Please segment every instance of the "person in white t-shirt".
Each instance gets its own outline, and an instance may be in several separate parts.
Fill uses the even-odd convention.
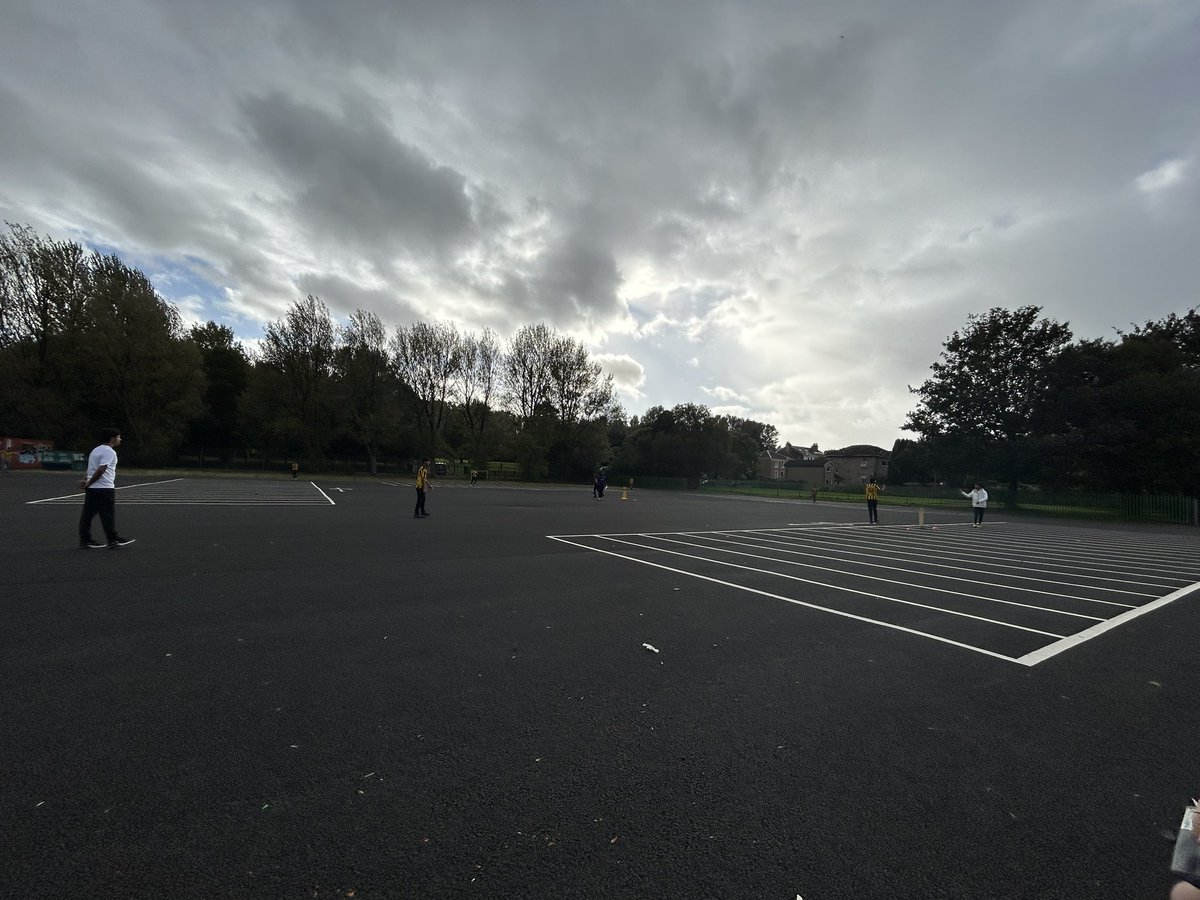
[[[974,516],[973,527],[981,527],[986,509],[988,497],[987,491],[983,488],[979,482],[975,482],[973,490],[969,492],[961,492],[963,496],[971,499]]]
[[[132,543],[134,539],[120,536],[115,525],[115,480],[117,465],[116,447],[121,444],[121,432],[115,428],[103,428],[101,432],[101,443],[89,454],[86,478],[79,483],[84,490],[84,505],[79,524],[80,548],[117,548]],[[91,523],[98,514],[108,543],[95,541],[92,537]]]

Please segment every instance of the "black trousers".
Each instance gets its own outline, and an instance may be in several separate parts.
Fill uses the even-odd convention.
[[[982,524],[986,507],[977,506],[973,507],[974,519],[974,524]]]
[[[89,488],[85,490],[85,499],[79,525],[79,541],[86,543],[92,539],[91,528],[93,519],[98,515],[108,542],[116,541],[118,535],[115,524],[115,488]]]
[[[414,515],[420,515],[425,513],[425,503],[426,493],[424,489],[417,488],[416,491],[416,503],[414,511]]]
[[[877,510],[878,501],[869,499],[867,501],[869,520],[870,523],[875,523],[878,521]]]

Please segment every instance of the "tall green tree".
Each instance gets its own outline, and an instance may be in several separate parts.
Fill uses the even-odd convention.
[[[1082,342],[1063,353],[1055,369],[1055,390],[1040,423],[1047,436],[1041,481],[1048,485],[1122,491],[1200,494],[1200,415],[1179,399],[1200,394],[1200,374],[1189,337],[1175,332],[1176,320],[1122,335],[1119,341],[1098,340]]]
[[[442,432],[448,413],[454,387],[463,363],[462,337],[453,323],[444,321],[429,323],[417,322],[407,327],[398,327],[390,345],[393,363],[400,378],[411,390],[418,424],[423,436],[426,454],[436,455],[442,447]]]
[[[552,344],[550,363],[550,377],[548,401],[554,410],[559,423],[566,426],[575,426],[593,421],[607,410],[613,402],[613,377],[603,372],[600,364],[592,360],[582,344],[567,336],[559,336]]]
[[[44,238],[29,227],[9,224],[7,233],[0,233],[0,364],[5,376],[0,381],[0,432],[50,438],[66,444],[92,437],[95,428],[80,405],[87,393],[81,376],[87,369],[83,336],[88,327],[87,306],[91,298],[94,257],[77,244]]]
[[[613,465],[623,473],[686,478],[690,487],[698,487],[703,476],[742,477],[742,462],[730,453],[731,435],[728,421],[712,414],[707,406],[695,404],[680,404],[668,410],[660,406],[651,407],[631,428]]]
[[[264,425],[267,433],[301,445],[310,469],[321,469],[325,449],[335,434],[335,327],[327,307],[317,296],[309,295],[290,306],[283,319],[267,324],[260,348],[260,360],[255,372],[255,403],[250,415]]]
[[[468,332],[463,337],[461,345],[462,353],[454,394],[468,433],[468,451],[476,468],[484,468],[489,458],[492,444],[489,438],[488,427],[491,422],[500,387],[502,351],[495,333],[486,328],[480,333]]]
[[[941,480],[933,451],[929,442],[922,440],[898,439],[894,443],[888,469],[888,481],[894,484],[913,483],[928,484]]]
[[[551,329],[543,323],[520,327],[509,340],[503,357],[501,371],[503,400],[523,430],[530,428],[538,418],[549,413],[553,374],[552,370],[556,338]]]
[[[336,368],[342,401],[340,405],[346,427],[350,436],[361,444],[367,454],[370,474],[377,474],[379,457],[382,446],[395,436],[400,426],[399,383],[389,354],[387,332],[379,317],[374,313],[359,309],[351,316],[347,325],[339,330],[339,339],[336,354]]]
[[[910,391],[920,398],[918,409],[910,413],[903,427],[944,448],[956,447],[962,456],[974,454],[976,475],[990,470],[1004,478],[1014,493],[1020,478],[1033,465],[1036,446],[1034,427],[1039,411],[1049,398],[1052,364],[1073,339],[1068,325],[1040,317],[1040,307],[1025,306],[1013,311],[993,307],[987,314],[971,314],[965,328],[952,334],[944,343],[940,359],[931,366],[932,377]]]
[[[501,365],[501,396],[520,427],[519,461],[528,476],[543,470],[560,478],[573,478],[603,463],[610,453],[599,445],[608,427],[599,423],[622,414],[614,401],[613,380],[589,355],[581,343],[568,336],[559,334],[543,323],[519,328],[509,341]]]
[[[39,362],[46,363],[56,336],[77,333],[85,324],[85,309],[92,292],[93,258],[78,243],[55,240],[39,235],[31,227],[8,224],[8,233],[0,233],[0,348],[26,343],[33,348]]]
[[[87,306],[89,325],[85,345],[88,380],[94,387],[84,406],[91,411],[93,420],[113,422],[125,432],[129,459],[145,464],[165,462],[180,444],[189,423],[202,412],[205,383],[201,355],[196,345],[186,339],[178,310],[158,295],[148,278],[113,255],[95,257],[92,274],[92,295]]]
[[[199,351],[206,383],[203,414],[191,424],[190,444],[199,451],[228,460],[231,454],[240,442],[238,432],[241,402],[249,381],[251,363],[248,355],[230,327],[210,321],[204,324],[196,324],[189,329],[187,337]]]

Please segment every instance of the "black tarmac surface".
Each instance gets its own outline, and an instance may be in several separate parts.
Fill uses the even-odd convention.
[[[76,475],[15,473],[0,480],[5,539],[0,546],[0,768],[0,897],[182,897],[779,898],[1165,898],[1173,836],[1185,804],[1200,791],[1200,594],[1188,594],[1032,666],[744,590],[732,583],[781,592],[779,577],[656,552],[651,566],[601,552],[644,553],[596,535],[783,529],[802,523],[862,523],[861,507],[640,491],[593,500],[590,489],[437,482],[424,520],[412,519],[413,487],[398,482],[253,480],[118,474],[118,530],[138,540],[119,551],[77,549]],[[962,513],[940,513],[937,540],[979,554],[982,540],[1154,545],[1187,558],[1200,532],[992,518],[976,533]],[[1054,638],[994,638],[974,619],[945,627],[942,618],[908,605],[898,624],[1019,657]],[[850,542],[914,541],[910,570],[933,558],[933,530],[911,531],[917,511],[881,508],[881,528],[821,528]],[[811,572],[785,589],[792,599],[886,616],[895,605],[853,596]],[[950,607],[954,597],[909,586],[905,599]],[[1040,613],[1022,623],[1054,632]]]

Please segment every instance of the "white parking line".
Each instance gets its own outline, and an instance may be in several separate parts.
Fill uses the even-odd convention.
[[[1068,553],[1039,553],[1045,535],[1035,532],[1022,542],[1020,532],[1008,532],[1001,548],[993,548],[977,533],[928,534],[925,544],[882,539],[887,526],[872,528],[823,524],[819,527],[780,527],[763,529],[612,533],[546,536],[558,542],[815,609],[921,636],[1030,667],[1200,589],[1200,581],[1171,590],[1180,583],[1158,557],[1165,555],[1176,562],[1170,569],[1193,573],[1200,571],[1200,555],[1191,541],[1180,541],[1166,548],[1127,541],[1122,534],[1075,537]],[[773,577],[1031,633],[1055,640],[1017,658],[901,625],[658,563],[635,554],[663,554],[769,577]],[[777,571],[783,565],[894,585],[910,596],[913,589],[1085,620],[1094,623],[1073,634],[1059,634],[988,617]],[[1110,618],[1059,609],[926,584],[923,578],[965,582],[983,589],[996,588],[1101,605],[1121,610]],[[971,577],[949,575],[929,569],[963,571],[951,562],[964,550],[963,540],[971,542]],[[1042,584],[1072,586],[1076,592],[1066,593],[1012,584],[1016,579]],[[1141,606],[1090,596],[1101,592],[1149,599]],[[865,573],[867,568],[918,576],[916,582]],[[631,549],[622,552],[593,545],[598,540]],[[758,565],[732,562],[730,556],[762,562]],[[1126,577],[1105,577],[1099,570]],[[1162,597],[1155,589],[1172,591]],[[945,561],[932,563],[928,555]],[[888,559],[911,566],[889,564]]]
[[[1200,584],[1193,584],[1136,609],[1121,614],[1101,623],[1020,657],[1015,661],[1028,666],[1033,666],[1069,649],[1101,635],[1108,631],[1125,624],[1139,617],[1169,604],[1200,589]]]
[[[72,494],[26,502],[26,505],[33,505],[45,503],[67,501],[81,501],[83,498],[83,489]],[[118,491],[147,486],[152,486],[177,482],[182,481],[182,477],[158,482],[139,483],[130,485],[123,485],[116,488]]]
[[[781,560],[777,558],[722,548],[710,548],[705,545],[655,536],[655,540],[662,540],[703,549],[712,549],[717,551],[790,565],[847,575],[851,577],[881,582],[975,599],[1099,622],[1106,620],[1102,617],[1092,616],[981,595],[866,574],[828,566],[822,566],[791,560]],[[913,574],[964,582],[974,585],[980,584],[979,580],[942,575],[867,563],[861,563],[865,565]],[[1042,591],[1012,586],[1010,590],[1022,590],[1054,597],[1087,601],[1091,598]],[[1127,609],[1135,608],[1127,604],[1111,604]]]
[[[1016,658],[978,647],[891,623],[800,600],[657,563],[572,541],[563,536],[547,536],[552,540],[584,549],[627,560],[640,564],[695,578],[827,613],[865,623],[876,625],[947,644],[1009,662],[1020,662]]]
[[[981,621],[1000,626],[1051,637],[1062,638],[1066,635],[1035,629],[985,617],[903,599],[786,574],[768,570],[661,548],[650,548],[628,541],[615,539],[601,534],[599,538],[656,552],[669,554],[702,561],[716,565],[764,574],[838,591],[930,610],[954,616]]]
[[[143,482],[118,486],[122,505],[203,506],[327,505],[337,505],[316,483],[278,482],[248,482],[190,481],[182,477],[160,481]],[[81,490],[73,494],[27,501],[27,505],[81,503],[84,497]],[[318,497],[307,491],[305,484],[315,490]]]
[[[1080,565],[1059,564],[1057,568],[1046,568],[1031,564],[1028,557],[1023,557],[1019,563],[997,561],[1012,559],[1012,553],[994,553],[990,544],[985,547],[954,545],[949,550],[940,544],[934,546],[924,545],[920,546],[921,560],[934,558],[943,559],[947,563],[929,563],[943,567],[955,568],[954,562],[972,567],[1070,575],[1074,569],[1084,574],[1091,580],[1164,588],[1177,586],[1183,579],[1164,578],[1157,582],[1150,582],[1145,579],[1113,578],[1096,573],[1109,570],[1099,569],[1092,565]],[[876,540],[870,543],[856,540],[859,535],[850,535],[848,540],[832,543],[822,535],[811,536],[801,533],[794,535],[785,531],[784,535],[793,538],[788,542],[793,544],[802,540],[809,546],[829,547],[840,553],[855,553],[849,547],[865,548],[878,557],[883,549],[892,554],[913,556],[917,554],[917,548],[910,543]],[[1030,578],[1045,583],[1064,583],[1041,578]],[[1136,593],[1113,588],[1096,588],[1126,593]],[[1174,580],[1175,585],[1162,585],[1161,580]],[[1117,570],[1114,574],[1129,575],[1130,573]],[[1006,577],[1023,578],[1027,576],[1012,575]],[[1140,595],[1158,597],[1158,593]]]
[[[953,576],[919,570],[906,569],[899,566],[880,563],[860,562],[861,565],[915,574],[921,574],[933,578],[940,578],[977,584],[981,583],[981,578],[974,577]],[[1009,585],[1010,590],[1070,598],[1126,608],[1133,608],[1133,604],[1125,604],[1074,595],[1045,591],[1013,585]],[[898,558],[905,562],[911,561],[902,557],[887,557],[880,553],[872,554],[855,551],[844,551],[839,548],[825,548],[840,553],[857,556],[869,556],[875,559]],[[1004,577],[1022,580],[1029,580],[1044,584],[1070,585],[1070,583],[1017,575],[1006,574]],[[809,553],[799,550],[779,548],[779,552],[828,559],[828,553]],[[1099,587],[1095,589],[1147,597],[1156,597],[1160,595],[1112,588]],[[927,563],[932,567],[949,569],[962,572],[963,567],[934,563]],[[750,538],[765,540],[756,534]],[[710,541],[720,539],[705,537]]]

